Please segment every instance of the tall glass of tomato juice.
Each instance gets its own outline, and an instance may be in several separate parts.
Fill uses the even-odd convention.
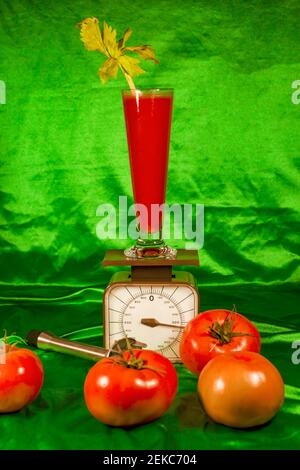
[[[137,239],[135,247],[125,250],[126,255],[132,257],[157,256],[173,256],[175,251],[165,245],[162,236],[163,212],[163,205],[165,201],[168,165],[170,136],[173,104],[173,89],[143,89],[141,90],[123,90],[122,94],[127,136],[133,192],[136,212],[139,221],[138,228],[139,235]]]

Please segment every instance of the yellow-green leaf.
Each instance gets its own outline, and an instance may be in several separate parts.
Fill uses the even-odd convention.
[[[87,18],[80,22],[78,26],[80,27],[80,36],[87,50],[93,51],[97,50],[107,55],[105,49],[102,38],[99,26],[99,22],[97,18]]]
[[[117,60],[113,58],[109,58],[104,62],[102,66],[99,70],[98,73],[102,82],[104,83],[110,78],[116,78],[118,71],[118,62]]]
[[[139,74],[145,73],[145,71],[138,65],[140,61],[137,59],[133,58],[129,56],[124,56],[124,55],[119,57],[118,61],[125,73],[126,73],[132,77],[134,77],[138,75]]]
[[[131,28],[128,28],[125,32],[123,38],[121,38],[118,42],[118,47],[121,49],[125,44],[129,38],[131,36],[132,32]]]
[[[120,53],[116,39],[116,30],[115,30],[104,21],[103,26],[103,42],[110,57],[117,58],[120,54]]]
[[[151,60],[155,62],[153,63],[158,63],[160,62],[156,59],[154,51],[152,47],[147,45],[142,45],[144,46],[127,47],[123,50],[126,51],[128,51],[135,52],[141,56],[144,60]]]
[[[104,84],[109,78],[116,78],[119,66],[125,75],[130,88],[134,88],[134,84],[131,78],[139,74],[144,73],[144,71],[139,65],[140,60],[127,55],[126,52],[132,52],[136,53],[145,60],[151,60],[158,63],[153,50],[151,46],[145,45],[141,46],[125,47],[125,44],[133,32],[129,27],[125,32],[123,37],[118,42],[116,38],[117,34],[116,31],[104,21],[102,32],[97,18],[88,18],[79,23],[81,39],[88,50],[94,51],[96,50],[104,54],[108,58],[99,70],[98,73]]]

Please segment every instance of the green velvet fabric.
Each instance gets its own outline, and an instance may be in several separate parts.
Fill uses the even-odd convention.
[[[175,88],[175,96],[167,197],[168,203],[205,203],[205,243],[200,252],[201,268],[191,270],[197,278],[201,295],[201,310],[220,307],[229,308],[235,303],[240,311],[255,321],[262,334],[263,352],[279,369],[286,383],[286,402],[276,418],[266,426],[250,431],[233,430],[210,422],[202,413],[195,394],[197,379],[179,365],[179,392],[173,407],[159,421],[129,430],[109,428],[94,420],[85,407],[82,391],[85,376],[91,364],[86,361],[51,353],[39,353],[45,367],[45,383],[40,397],[26,409],[16,414],[0,416],[0,449],[258,449],[300,448],[300,367],[291,363],[292,341],[300,340],[299,299],[299,107],[291,101],[292,83],[299,78],[299,3],[295,0],[273,1],[154,0],[150,1],[56,0],[0,0],[0,79],[6,83],[6,103],[0,105],[0,327],[24,336],[30,328],[46,329],[96,344],[102,341],[102,293],[113,271],[101,269],[101,260],[107,248],[123,248],[129,244],[123,240],[99,240],[96,236],[96,207],[103,202],[117,205],[119,195],[128,195],[132,201],[128,157],[120,90],[126,85],[122,76],[104,86],[99,83],[97,70],[103,61],[102,55],[85,51],[74,25],[86,17],[97,16],[116,27],[120,35],[129,25],[133,30],[131,45],[152,44],[160,61],[160,65],[145,63],[146,74],[135,79],[139,87],[159,86]]]

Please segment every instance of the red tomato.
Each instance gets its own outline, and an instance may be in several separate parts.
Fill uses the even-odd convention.
[[[205,411],[214,421],[231,427],[246,428],[264,424],[272,418],[280,408],[284,400],[284,384],[280,374],[274,365],[260,354],[245,351],[240,353],[219,355],[210,361],[201,372],[198,383],[198,391]]]
[[[44,376],[43,367],[39,358],[31,350],[6,345],[6,353],[1,353],[0,364],[0,413],[6,413],[18,411],[36,399],[42,387]]]
[[[245,317],[238,313],[232,311],[220,309],[209,310],[200,314],[188,323],[184,330],[180,346],[180,355],[183,363],[192,373],[199,374],[205,365],[214,357],[220,354],[232,352],[237,352],[246,350],[256,352],[260,352],[260,336],[258,331],[254,325]]]
[[[125,427],[152,421],[164,414],[171,404],[176,394],[178,383],[176,371],[172,363],[166,358],[155,352],[147,350],[134,350],[125,352],[121,355],[101,360],[92,367],[87,375],[84,386],[84,393],[86,404],[90,412],[95,418],[108,425]]]

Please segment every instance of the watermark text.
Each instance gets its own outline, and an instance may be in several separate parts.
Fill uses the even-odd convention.
[[[6,362],[6,345],[4,341],[2,340],[0,340],[0,364],[5,364]]]
[[[102,240],[109,239],[113,240],[120,239],[128,239],[135,240],[139,237],[143,238],[143,234],[150,234],[161,233],[162,239],[184,240],[186,249],[199,249],[203,247],[204,243],[204,204],[179,204],[175,203],[171,205],[165,204],[133,204],[129,205],[127,196],[119,196],[119,204],[117,208],[113,204],[107,203],[102,204],[97,207],[96,214],[100,219],[96,227],[96,233],[98,238]]]
[[[291,98],[292,103],[296,105],[300,104],[300,80],[296,80],[292,83],[291,87],[296,90],[292,93]]]
[[[4,81],[0,80],[0,105],[6,104],[6,85]]]
[[[299,365],[300,363],[300,340],[297,340],[293,342],[291,347],[295,350],[292,354],[291,359],[292,364],[297,365]]]

